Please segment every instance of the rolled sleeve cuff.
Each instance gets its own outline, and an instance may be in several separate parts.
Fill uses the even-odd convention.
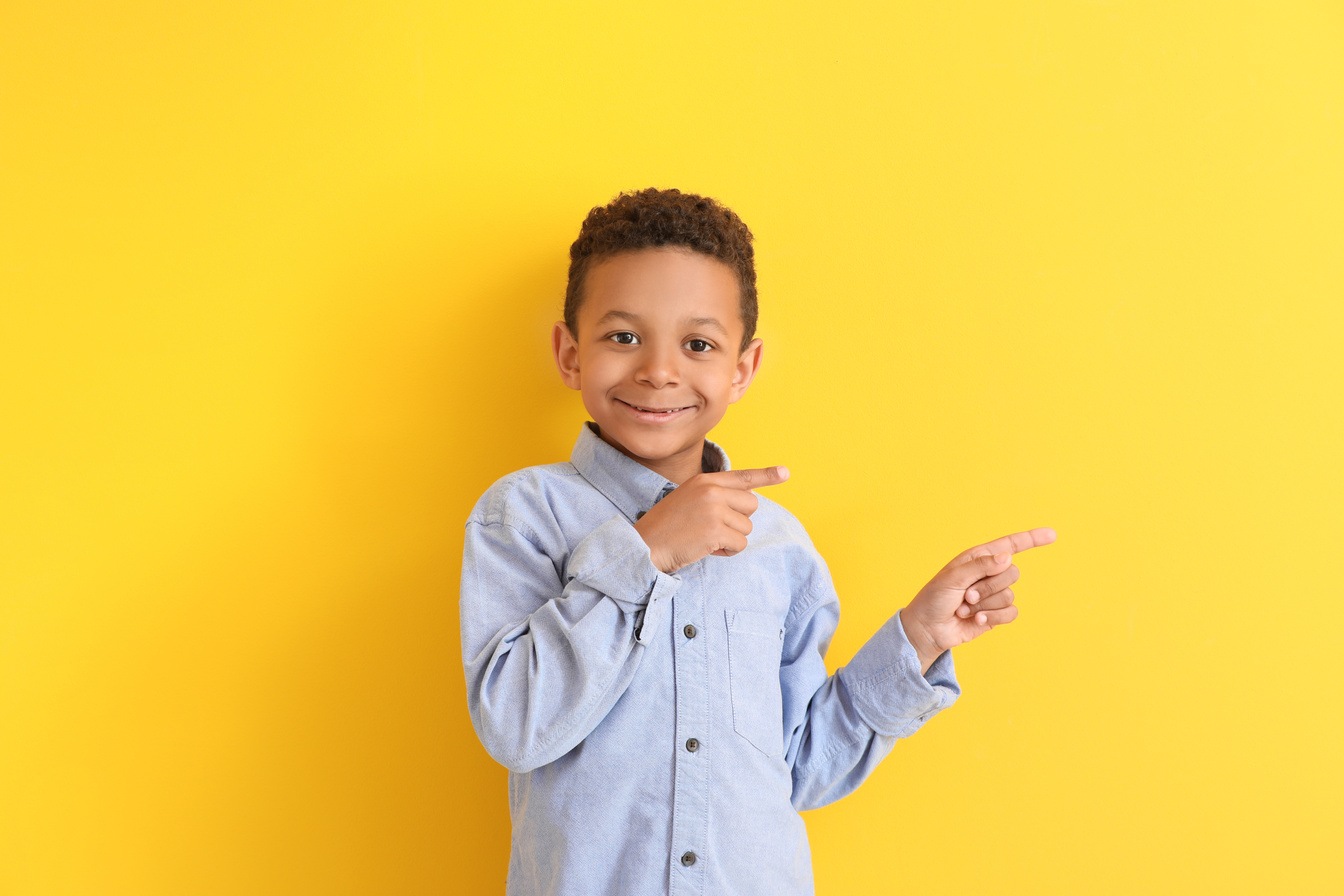
[[[636,641],[646,645],[649,639],[661,626],[672,597],[680,585],[680,579],[662,572],[652,565],[650,549],[631,524],[623,517],[613,517],[596,528],[577,545],[570,558],[569,571],[572,578],[610,598],[628,612],[643,614],[636,624]]]
[[[838,673],[850,695],[859,714],[869,726],[880,733],[901,737],[911,735],[930,718],[953,703],[960,694],[950,651],[944,651],[929,668],[927,674],[921,674],[918,655],[905,634],[898,612],[857,653],[852,661]]]

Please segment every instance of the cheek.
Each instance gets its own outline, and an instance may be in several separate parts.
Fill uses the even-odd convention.
[[[604,390],[612,385],[620,376],[619,363],[613,363],[613,359],[609,356],[601,353],[593,353],[587,360],[583,368],[585,392],[590,389],[598,391]]]

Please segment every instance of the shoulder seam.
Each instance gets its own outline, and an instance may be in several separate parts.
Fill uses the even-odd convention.
[[[469,519],[465,525],[469,527],[474,525],[484,528],[499,528],[508,529],[518,534],[534,548],[541,552],[545,552],[540,543],[542,539],[529,527],[517,525],[506,520],[487,520]]]

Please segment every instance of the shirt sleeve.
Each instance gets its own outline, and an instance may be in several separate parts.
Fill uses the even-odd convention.
[[[466,528],[460,603],[463,656],[470,714],[478,736],[492,757],[513,771],[524,772],[557,759],[577,746],[600,722],[630,683],[649,637],[661,626],[679,580],[653,567],[648,547],[626,519],[615,517],[598,526],[574,547],[562,573],[531,531],[502,522],[469,521]]]
[[[794,807],[800,810],[818,808],[855,791],[900,739],[914,733],[933,715],[952,704],[959,694],[950,651],[946,651],[921,675],[918,655],[906,637],[897,614],[892,616],[857,653],[850,663],[830,676],[826,675],[825,653],[839,620],[839,604],[825,572],[822,596],[786,631],[781,670],[781,687],[784,698],[786,759],[792,768]]]

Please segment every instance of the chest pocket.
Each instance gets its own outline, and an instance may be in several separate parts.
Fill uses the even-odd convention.
[[[727,632],[730,685],[734,731],[764,753],[773,757],[782,756],[782,730],[783,726],[780,672],[783,632],[778,619],[773,614],[729,609],[725,611]]]

